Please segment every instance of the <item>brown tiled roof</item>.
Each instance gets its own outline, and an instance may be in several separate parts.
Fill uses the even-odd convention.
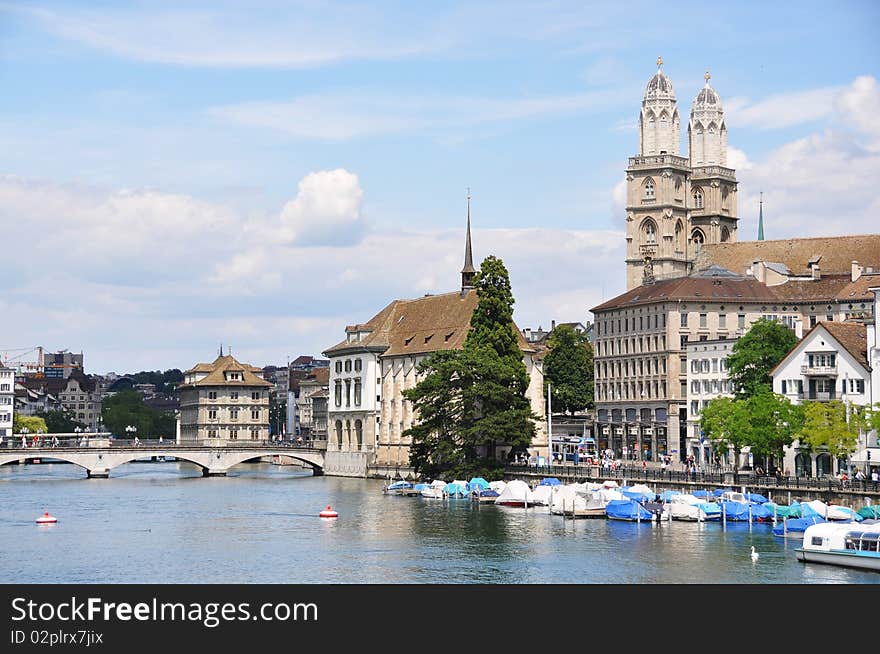
[[[807,275],[811,273],[807,261],[821,255],[818,265],[822,273],[848,273],[854,260],[863,266],[880,270],[880,234],[792,239],[790,240],[747,241],[704,245],[696,258],[695,267],[701,269],[715,264],[742,275],[757,260],[785,264],[795,275]]]
[[[186,372],[186,374],[197,372],[209,372],[207,376],[202,379],[191,384],[183,384],[182,387],[191,386],[232,385],[238,386],[271,387],[272,384],[256,376],[254,372],[262,372],[262,369],[246,364],[239,363],[232,355],[219,356],[212,364],[201,363]],[[224,374],[227,370],[242,373],[243,380],[232,382],[226,381]]]
[[[343,341],[325,350],[324,355],[359,349],[370,349],[380,351],[385,356],[393,356],[430,353],[435,351],[461,349],[470,327],[471,317],[478,303],[477,291],[470,290],[463,296],[458,292],[427,296],[410,300],[394,300],[366,323],[347,328],[347,331],[371,331],[361,341],[354,343]],[[532,352],[533,348],[527,343],[517,327],[512,322],[511,327],[517,335],[520,349],[525,352]]]
[[[326,385],[329,383],[329,379],[330,371],[328,367],[324,367],[320,368],[316,368],[312,370],[309,378],[322,385]]]
[[[871,370],[867,358],[867,330],[865,324],[856,322],[827,322],[823,321],[816,324],[823,326],[856,360],[861,365],[867,370]]]
[[[820,279],[798,280],[789,280],[784,283],[770,287],[780,301],[796,302],[836,302],[835,298],[851,283],[851,275],[848,273],[844,275],[823,275]]]
[[[871,273],[867,274],[863,273],[858,279],[847,284],[836,296],[836,300],[840,302],[869,301],[873,300],[873,295],[868,289],[872,287],[880,286],[880,273]]]
[[[773,287],[769,287],[750,277],[734,276],[730,277],[689,276],[658,281],[654,284],[640,286],[624,293],[593,308],[592,312],[623,308],[662,301],[690,300],[697,301],[765,301],[772,302],[778,300]]]

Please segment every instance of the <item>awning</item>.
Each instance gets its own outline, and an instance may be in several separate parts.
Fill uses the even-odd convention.
[[[880,447],[868,447],[854,454],[850,460],[852,463],[867,463],[869,462],[874,465],[880,465]],[[868,453],[870,453],[870,459],[868,459]]]

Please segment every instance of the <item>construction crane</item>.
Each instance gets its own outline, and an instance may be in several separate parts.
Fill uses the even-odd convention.
[[[33,347],[15,348],[0,348],[3,352],[2,365],[6,367],[16,367],[19,374],[29,372],[33,372],[37,376],[42,377],[44,373],[43,358],[43,346],[31,346]],[[23,358],[35,352],[37,353],[37,360],[33,361]]]

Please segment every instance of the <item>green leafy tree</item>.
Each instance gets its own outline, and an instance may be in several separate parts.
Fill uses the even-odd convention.
[[[717,451],[733,448],[736,455],[738,456],[742,448],[750,444],[749,437],[750,427],[746,410],[743,402],[727,397],[720,397],[710,401],[706,407],[701,411],[700,425],[704,434],[713,444],[713,449]]]
[[[740,398],[754,395],[763,386],[772,386],[772,380],[769,373],[797,343],[797,338],[794,332],[775,320],[763,318],[754,323],[747,333],[736,341],[728,358],[729,377]]]
[[[13,414],[13,433],[20,433],[23,428],[26,428],[30,434],[37,434],[38,432],[49,433],[45,420],[41,417],[37,416],[28,416],[17,413]]]
[[[848,422],[846,406],[838,400],[834,400],[827,402],[807,402],[804,406],[804,420],[800,441],[812,450],[826,450],[833,456],[839,458],[845,458],[855,451],[857,447],[859,430],[865,423],[856,415],[851,415]]]
[[[552,406],[570,414],[593,406],[594,394],[594,381],[593,350],[586,337],[567,325],[562,325],[553,330],[548,340],[549,351],[544,360],[545,379],[551,384],[551,394]]]
[[[104,399],[102,406],[102,421],[106,428],[114,434],[121,437],[127,437],[126,427],[130,425],[137,428],[136,435],[141,438],[173,437],[176,431],[176,422],[173,415],[145,406],[140,393],[126,389]]]
[[[44,419],[47,427],[47,433],[73,433],[76,428],[85,428],[87,425],[74,419],[69,412],[62,410],[51,410],[46,412],[40,412],[36,415]]]
[[[471,328],[461,351],[438,351],[421,362],[418,373],[424,376],[414,389],[404,390],[404,396],[411,401],[419,416],[418,423],[404,433],[412,438],[410,463],[418,473],[432,478],[449,474],[459,477],[480,476],[499,478],[504,466],[494,457],[500,444],[523,448],[531,444],[535,431],[534,417],[526,394],[529,381],[512,318],[513,297],[507,271],[500,259],[490,256],[485,259],[474,281],[478,302],[471,319]]]
[[[755,394],[748,398],[740,401],[744,403],[744,410],[748,420],[749,429],[746,436],[750,450],[754,456],[764,458],[765,468],[769,470],[768,457],[772,457],[774,462],[782,462],[784,455],[784,447],[790,446],[804,425],[804,411],[802,406],[792,404],[786,397],[774,393],[767,387],[761,387]]]

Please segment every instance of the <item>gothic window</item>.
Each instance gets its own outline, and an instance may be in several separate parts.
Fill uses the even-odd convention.
[[[656,237],[656,226],[652,220],[649,219],[645,221],[643,227],[644,235],[644,239],[645,243],[650,244],[656,244],[657,240]]]
[[[697,253],[705,242],[705,237],[702,231],[698,229],[694,229],[691,239],[695,250]]]
[[[704,205],[703,194],[702,190],[700,188],[696,188],[693,192],[694,208],[698,209],[702,209]]]
[[[647,178],[644,184],[644,199],[655,199],[655,186],[654,182],[652,178]]]
[[[721,235],[721,242],[725,242],[729,241],[730,237],[730,232],[729,230],[726,226],[722,228]]]
[[[682,235],[683,229],[681,220],[677,220],[675,227],[675,245],[677,251],[683,251],[682,242]]]

